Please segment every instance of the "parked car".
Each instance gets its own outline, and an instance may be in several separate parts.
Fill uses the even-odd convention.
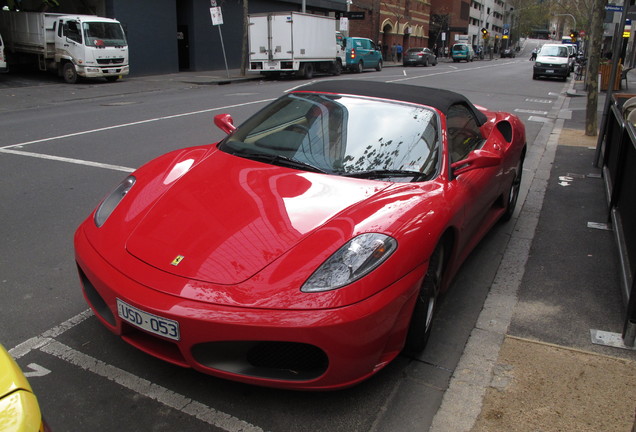
[[[451,52],[451,56],[454,62],[458,62],[464,60],[468,62],[473,62],[475,54],[473,49],[470,44],[462,43],[457,43],[452,46]]]
[[[514,115],[475,107],[463,95],[446,90],[401,84],[355,80],[327,80],[300,87],[278,98],[236,128],[229,113],[216,115],[215,123],[229,135],[219,143],[176,150],[148,163],[124,179],[77,229],[74,240],[76,261],[84,296],[102,324],[130,344],[155,357],[222,378],[278,388],[326,390],[351,386],[374,375],[404,350],[413,355],[422,351],[429,337],[439,294],[446,290],[465,257],[497,221],[511,219],[519,193],[526,142],[524,124]]]
[[[545,44],[539,49],[533,68],[533,79],[537,79],[540,77],[557,77],[562,79],[565,81],[570,74],[570,55],[567,45],[561,44]]]
[[[516,57],[516,53],[514,49],[512,48],[506,48],[501,51],[500,57],[503,58],[514,58]]]
[[[371,39],[356,37],[345,37],[346,57],[346,69],[353,72],[360,73],[365,69],[370,68],[374,68],[379,72],[382,68],[383,64],[381,51]]]
[[[415,66],[419,65],[426,66],[430,65],[434,66],[437,65],[437,58],[435,54],[428,48],[417,47],[419,48],[409,48],[405,53],[403,57],[403,66]]]
[[[24,375],[15,361],[3,346],[0,346],[0,430],[8,432],[50,432],[48,424],[43,420],[37,399],[27,379]]]

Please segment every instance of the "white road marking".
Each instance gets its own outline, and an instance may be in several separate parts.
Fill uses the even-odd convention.
[[[39,350],[118,384],[143,396],[147,397],[223,430],[230,432],[263,432],[262,428],[250,424],[235,417],[177,393],[85,354],[84,354],[54,339],[94,315],[89,308],[79,314],[44,332],[40,335],[30,339],[9,350],[10,355],[17,360],[33,350]],[[47,370],[38,365],[32,363],[27,366],[42,373]],[[42,376],[40,375],[26,375],[31,372],[25,372],[26,376]]]
[[[554,100],[548,99],[527,98],[526,98],[525,101],[528,102],[533,102],[537,103],[550,104],[554,102]]]
[[[111,130],[133,126],[154,122],[189,116],[216,111],[244,106],[268,102],[275,100],[273,97],[272,99],[268,99],[249,102],[202,110],[154,118],[135,122],[127,123],[78,132],[52,137],[20,143],[0,147],[0,150],[15,147],[21,147],[33,144],[52,141],[89,134]]]
[[[387,82],[398,82],[424,78],[431,76],[441,75],[453,73],[456,73],[481,69],[497,67],[500,67],[505,65],[515,63],[513,62],[507,62],[503,63],[499,63],[490,65],[473,67],[467,68],[457,69],[456,67],[447,65],[455,70],[437,72],[428,74],[398,79],[386,81]]]
[[[48,375],[51,371],[39,365],[34,363],[30,363],[27,367],[32,370],[29,372],[24,372],[24,376],[28,378],[37,377]]]
[[[514,112],[523,113],[534,114],[546,116],[549,113],[546,111],[530,110],[524,109],[515,109]]]
[[[169,407],[195,417],[211,425],[229,432],[262,432],[262,429],[237,418],[196,401],[116,367],[105,363],[95,358],[77,351],[72,348],[52,339],[48,344],[44,345],[40,350],[81,368],[112,381],[126,388],[146,397],[157,401]]]
[[[133,172],[135,168],[126,167],[95,162],[87,161],[76,159],[56,156],[44,154],[14,150],[6,148],[0,148],[0,153],[12,154],[37,158],[41,159],[52,160],[63,162],[89,166],[127,172]]]

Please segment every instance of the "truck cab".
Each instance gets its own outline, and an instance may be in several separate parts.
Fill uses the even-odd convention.
[[[62,75],[66,82],[74,83],[78,76],[90,78],[97,77],[105,77],[109,82],[129,73],[127,43],[125,35],[118,21],[101,18],[92,21],[90,16],[82,17],[64,16],[59,18],[53,26],[55,33],[55,59],[58,66],[58,72]]]

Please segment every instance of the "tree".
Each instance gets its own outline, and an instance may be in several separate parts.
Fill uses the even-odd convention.
[[[603,31],[603,24],[604,10],[608,0],[594,0],[590,30],[590,34],[588,48],[588,70],[586,82],[587,93],[586,116],[586,123],[585,136],[596,136],[598,133],[597,109],[598,103],[598,83],[597,79],[601,55]]]

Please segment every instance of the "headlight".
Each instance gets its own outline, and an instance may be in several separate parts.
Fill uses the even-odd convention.
[[[535,62],[535,66],[539,67],[543,66],[543,64],[538,62]]]
[[[133,176],[129,176],[121,182],[117,188],[110,193],[102,202],[95,213],[94,220],[97,227],[101,227],[120,202],[132,187],[137,179]]]
[[[302,286],[301,291],[306,292],[321,292],[331,290],[345,286],[366,275],[387,259],[397,249],[397,241],[387,235],[376,233],[366,233],[358,236],[348,242],[327,259],[309,278]]]

